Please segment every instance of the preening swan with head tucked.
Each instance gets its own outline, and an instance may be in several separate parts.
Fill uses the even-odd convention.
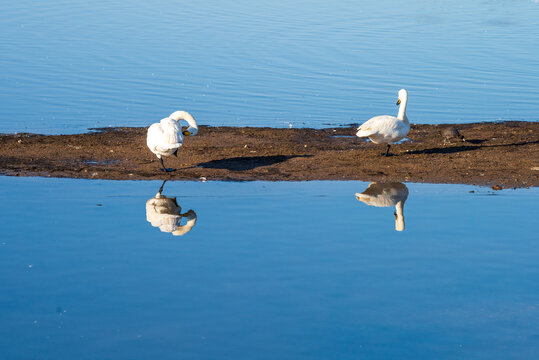
[[[410,124],[406,115],[406,111],[408,95],[406,89],[401,89],[398,94],[397,105],[400,105],[397,117],[387,115],[377,116],[370,119],[361,125],[358,129],[356,136],[360,137],[368,137],[373,143],[378,144],[382,143],[387,144],[387,148],[385,156],[389,156],[389,151],[391,144],[401,140],[410,132]]]
[[[198,128],[195,120],[187,111],[176,111],[168,117],[163,119],[158,123],[154,123],[148,128],[147,137],[147,146],[158,158],[162,166],[161,170],[167,172],[172,171],[175,169],[166,168],[162,158],[164,156],[177,155],[178,148],[182,146],[183,142],[183,136],[192,136],[197,134]],[[187,129],[183,131],[179,120],[185,120],[190,125]]]
[[[182,208],[177,202],[176,197],[168,197],[162,194],[163,188],[166,182],[166,179],[162,184],[157,194],[146,202],[146,211],[147,221],[150,222],[152,226],[157,227],[163,232],[171,233],[176,236],[181,236],[192,230],[196,223],[197,219],[197,215],[193,209],[181,214]],[[183,216],[187,221],[185,225],[181,225]]]

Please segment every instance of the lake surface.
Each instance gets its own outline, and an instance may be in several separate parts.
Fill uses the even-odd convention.
[[[408,113],[411,123],[456,123],[503,120],[538,121],[539,111],[537,96],[539,89],[539,2],[530,0],[504,1],[384,1],[300,1],[155,1],[21,0],[2,3],[0,26],[0,132],[78,133],[92,127],[123,126],[146,126],[181,108],[192,112],[200,124],[211,125],[320,127],[362,122],[375,115],[396,113],[395,102],[399,88],[408,88],[410,96]]]
[[[537,188],[496,191],[475,186],[414,184],[372,184],[361,182],[166,182],[161,195],[156,197],[161,181],[111,181],[0,177],[0,320],[0,350],[2,359],[255,359],[405,359],[535,359],[539,354],[539,239],[537,235]]]

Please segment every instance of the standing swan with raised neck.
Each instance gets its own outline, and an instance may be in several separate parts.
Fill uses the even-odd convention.
[[[406,111],[408,98],[408,94],[405,89],[401,89],[398,93],[397,105],[400,105],[397,117],[386,115],[376,116],[363,123],[358,129],[356,136],[361,137],[368,137],[373,143],[378,144],[382,143],[387,144],[387,149],[384,155],[389,156],[389,151],[391,144],[401,140],[410,132],[410,124],[406,115]]]
[[[407,186],[402,183],[381,183],[373,182],[361,193],[356,193],[355,195],[356,199],[370,206],[381,207],[388,207],[395,206],[395,231],[404,231],[405,227],[404,214],[404,205],[408,197],[409,192]]]
[[[157,123],[152,124],[148,129],[147,136],[147,147],[156,155],[160,162],[161,166],[161,170],[167,172],[174,171],[174,169],[168,168],[165,167],[162,157],[173,155],[177,157],[178,148],[182,146],[183,142],[183,136],[195,136],[198,132],[198,127],[194,118],[186,111],[175,111],[168,117],[161,120]],[[180,123],[181,120],[185,120],[189,126],[186,130],[182,131]]]

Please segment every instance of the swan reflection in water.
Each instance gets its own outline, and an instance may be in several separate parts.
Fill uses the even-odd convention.
[[[397,182],[391,183],[380,183],[374,182],[368,185],[366,190],[361,193],[355,193],[356,199],[370,206],[383,207],[388,207],[395,206],[396,210],[395,213],[395,231],[403,231],[405,228],[404,216],[403,212],[404,204],[407,199],[409,192],[407,187],[405,184]]]
[[[195,226],[197,219],[196,213],[192,210],[190,210],[182,214],[181,209],[177,202],[176,197],[168,197],[162,194],[163,188],[167,180],[164,180],[157,194],[146,202],[146,213],[147,221],[150,222],[153,227],[158,227],[163,232],[169,232],[176,236],[181,236],[189,232]],[[182,217],[185,217],[187,221],[185,225],[181,225]]]

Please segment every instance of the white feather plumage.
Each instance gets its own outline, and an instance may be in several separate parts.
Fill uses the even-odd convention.
[[[162,195],[163,187],[166,181],[164,181],[157,194],[146,202],[146,211],[147,221],[150,222],[153,227],[158,227],[163,232],[169,232],[176,236],[181,236],[190,231],[195,226],[197,219],[196,213],[192,210],[190,210],[183,214],[181,213],[182,209],[175,197],[169,197]],[[181,225],[182,217],[185,217],[187,221],[185,225]]]
[[[377,116],[370,119],[361,125],[358,129],[356,136],[360,137],[368,137],[373,143],[380,144],[388,144],[388,152],[390,144],[400,141],[410,132],[410,124],[406,115],[406,111],[408,95],[406,89],[400,89],[398,96],[398,100],[397,104],[400,104],[398,115],[397,117],[387,115]]]
[[[148,128],[147,137],[147,146],[160,160],[164,170],[168,171],[164,166],[162,159],[163,156],[169,156],[175,153],[183,144],[183,135],[197,135],[198,129],[195,119],[190,114],[184,111],[176,111],[168,117],[163,119],[158,123],[154,123]],[[179,122],[181,120],[186,120],[189,126],[186,130],[182,132],[182,128]]]
[[[395,229],[398,231],[403,231],[405,227],[404,218],[404,204],[408,197],[409,191],[406,185],[402,183],[379,183],[373,182],[361,193],[356,193],[355,195],[356,199],[370,206],[381,207],[388,207],[395,206]]]

